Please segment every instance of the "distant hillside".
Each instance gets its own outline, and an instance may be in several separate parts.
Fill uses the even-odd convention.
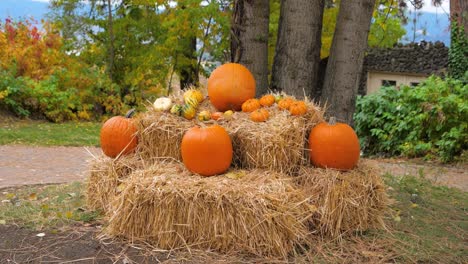
[[[448,47],[450,43],[450,39],[449,20],[448,15],[444,13],[437,13],[421,12],[417,18],[416,31],[416,38],[415,42],[419,42],[423,40],[430,42],[441,41]],[[411,42],[413,38],[413,29],[414,27],[412,21],[413,16],[411,13],[408,20],[410,22],[404,26],[407,32],[407,33],[404,37],[404,39],[400,42],[405,43]],[[425,30],[425,35],[422,34]]]

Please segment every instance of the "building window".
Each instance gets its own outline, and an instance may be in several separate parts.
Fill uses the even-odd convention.
[[[382,80],[382,86],[388,87],[392,86],[396,86],[396,81],[392,80]]]
[[[410,82],[410,86],[413,87],[415,87],[419,85],[419,82]]]

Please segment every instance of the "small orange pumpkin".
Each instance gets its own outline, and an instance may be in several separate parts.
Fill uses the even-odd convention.
[[[215,112],[211,114],[211,119],[216,120],[218,120],[223,117],[223,112]]]
[[[269,112],[265,109],[260,109],[253,111],[250,115],[250,119],[255,122],[263,122],[267,120],[268,120],[269,116]]]
[[[285,110],[289,109],[289,108],[294,101],[293,99],[289,98],[285,98],[281,99],[278,103],[278,107],[283,110]]]
[[[254,77],[250,71],[243,65],[235,63],[228,63],[223,65],[222,65],[214,70],[209,77],[207,85],[209,98],[212,104],[220,111],[233,110],[240,111],[243,103],[249,99],[254,98],[256,89],[256,85]]]
[[[307,113],[307,106],[305,102],[303,101],[296,101],[291,104],[289,108],[289,111],[291,115],[298,116],[303,115]]]
[[[242,104],[242,111],[245,112],[252,112],[260,108],[260,105],[259,100],[255,99],[250,99],[248,100]]]
[[[260,104],[265,107],[267,107],[273,105],[275,102],[275,97],[273,95],[269,94],[268,95],[264,95],[264,96],[260,98]]]
[[[334,168],[340,170],[349,170],[355,167],[359,161],[360,153],[360,149],[359,140],[354,130],[349,125],[342,123],[336,123],[334,118],[332,117],[329,124],[324,122],[319,124],[312,129],[309,136],[309,148],[311,161],[315,166],[325,168]]]
[[[184,134],[181,145],[181,152],[183,163],[191,172],[206,176],[210,176],[223,173],[228,169],[231,163],[233,155],[232,140],[224,128],[218,125],[212,125],[214,126],[199,128],[201,127],[194,127],[190,129]]]
[[[120,116],[116,116],[111,118],[104,123],[101,129],[100,134],[100,139],[101,147],[105,155],[109,157],[114,158],[120,155],[125,155],[133,152],[136,148],[138,141],[136,136],[137,130],[136,126],[130,118],[134,113],[134,108],[133,110],[128,111],[125,117]]]

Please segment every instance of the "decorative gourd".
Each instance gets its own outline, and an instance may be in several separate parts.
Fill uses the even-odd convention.
[[[223,114],[223,118],[226,120],[231,120],[234,113],[232,110],[227,110],[229,111],[225,111]]]
[[[192,97],[187,97],[189,98],[185,99],[185,104],[188,105],[192,106],[193,108],[197,108],[199,104],[198,100],[196,98]]]
[[[260,104],[265,107],[267,107],[273,105],[275,102],[275,97],[273,95],[269,94],[268,95],[264,95],[260,100]]]
[[[257,110],[256,110],[250,114],[250,119],[255,122],[263,122],[267,120],[268,120],[269,116],[269,112],[265,109],[259,109]]]
[[[186,104],[182,107],[182,108],[181,112],[183,117],[189,120],[193,119],[195,117],[196,113],[196,107],[195,109],[192,105]]]
[[[180,116],[182,115],[182,106],[177,104],[174,104],[171,109],[170,112],[173,114]]]
[[[355,167],[358,162],[360,154],[360,147],[358,138],[354,130],[349,125],[342,123],[336,123],[335,118],[332,117],[329,124],[325,123],[320,123],[311,130],[309,137],[309,141],[310,157],[311,161],[315,166],[325,168],[332,168],[340,170],[349,170]]]
[[[154,103],[153,102],[153,106],[156,111],[166,111],[170,109],[171,109],[172,104],[172,100],[169,98],[165,97],[161,97],[161,98],[156,99]]]
[[[211,114],[211,118],[214,120],[218,120],[223,117],[223,112],[215,112]]]
[[[204,98],[203,94],[199,90],[192,88],[184,92],[183,97],[184,101],[187,103],[188,103],[188,99],[191,98],[195,99],[197,103],[196,105],[197,105],[202,102]]]
[[[210,176],[223,173],[228,169],[231,163],[233,155],[232,141],[225,129],[217,124],[212,126],[202,128],[198,127],[194,127],[188,130],[183,137],[181,145],[181,152],[183,163],[191,172],[206,176]]]
[[[100,134],[100,139],[101,147],[105,155],[109,157],[114,158],[120,155],[126,155],[133,152],[136,148],[138,141],[136,136],[137,128],[133,121],[131,117],[134,113],[134,108],[133,110],[128,111],[125,117],[120,116],[116,116],[111,118],[104,123],[101,129]]]
[[[294,101],[293,99],[289,98],[284,98],[280,100],[279,99],[278,106],[279,108],[283,110],[285,110],[289,109],[289,108]]]
[[[305,102],[303,101],[296,101],[291,104],[289,108],[289,111],[291,115],[298,116],[303,115],[307,113],[307,106]]]
[[[211,119],[211,113],[209,111],[205,110],[203,111],[201,111],[198,115],[198,117],[197,115],[199,121],[207,121]]]
[[[284,98],[283,97],[282,95],[276,95],[275,98],[275,102],[277,103]]]
[[[240,111],[243,103],[249,99],[253,98],[255,95],[256,86],[254,77],[248,69],[241,64],[233,63],[227,63],[214,70],[208,80],[208,93],[211,103],[220,111],[233,110]]]
[[[252,112],[260,108],[260,102],[256,99],[250,99],[246,101],[242,104],[242,111],[245,112]]]

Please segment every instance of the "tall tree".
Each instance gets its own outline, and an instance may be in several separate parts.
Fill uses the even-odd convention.
[[[271,86],[272,90],[282,90],[289,94],[300,97],[313,95],[313,90],[317,83],[318,75],[318,68],[320,59],[321,39],[322,22],[324,5],[324,0],[282,0],[280,14],[276,51],[273,64]]]
[[[372,15],[376,0],[341,0],[336,29],[333,40],[330,55],[327,66],[321,101],[327,103],[329,114],[334,116],[339,120],[348,123],[352,123],[352,118],[355,107],[355,101],[358,89],[360,76],[369,33]]]
[[[231,61],[240,63],[246,66],[254,75],[256,82],[256,96],[264,94],[268,88],[268,45],[269,27],[270,5],[269,0],[235,0],[232,18]]]
[[[456,19],[459,26],[463,25],[465,31],[465,35],[468,36],[468,1],[464,0],[450,0],[450,13],[451,19]]]

